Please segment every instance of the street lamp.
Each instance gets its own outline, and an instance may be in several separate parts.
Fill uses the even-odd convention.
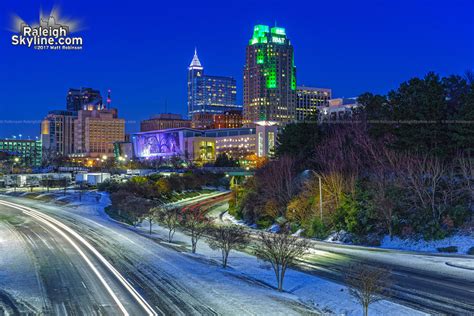
[[[19,157],[14,157],[13,162],[11,169],[11,174],[13,174],[15,164],[16,164],[20,161]]]

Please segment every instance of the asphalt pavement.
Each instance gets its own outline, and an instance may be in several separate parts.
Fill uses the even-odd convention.
[[[155,315],[154,309],[145,309],[129,290],[124,285],[113,271],[94,252],[94,248],[90,248],[85,245],[66,229],[44,216],[39,215],[21,206],[0,201],[0,211],[3,216],[8,215],[9,220],[14,223],[13,227],[30,255],[30,259],[37,268],[37,277],[39,285],[44,292],[42,309],[35,312],[49,315]]]

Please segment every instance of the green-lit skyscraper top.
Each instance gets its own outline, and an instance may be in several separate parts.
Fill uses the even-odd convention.
[[[274,27],[270,28],[269,26],[265,25],[256,25],[254,28],[253,37],[249,40],[249,45],[252,45],[262,43],[270,43],[270,42],[279,44],[283,44],[287,43],[286,31],[285,28],[279,27]]]
[[[253,29],[253,33],[246,49],[246,63],[244,67],[244,118],[245,124],[250,125],[259,121],[273,121],[283,125],[294,121],[296,108],[296,68],[294,64],[293,46],[287,36],[285,28],[279,27],[270,27],[267,25],[255,25]]]

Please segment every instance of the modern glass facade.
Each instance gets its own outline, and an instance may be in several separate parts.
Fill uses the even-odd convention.
[[[244,69],[244,124],[251,125],[258,121],[274,121],[282,125],[296,120],[296,68],[294,64],[294,58],[293,47],[286,35],[286,29],[279,27],[271,27],[264,25],[255,25],[253,35],[246,50],[246,63]]]
[[[236,80],[231,77],[204,75],[204,70],[195,52],[192,62],[188,69],[188,76],[187,80],[188,90],[188,117],[191,118],[194,113],[223,113],[224,111],[236,109],[241,109],[241,107],[236,104]]]

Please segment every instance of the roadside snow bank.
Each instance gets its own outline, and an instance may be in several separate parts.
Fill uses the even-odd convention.
[[[406,250],[416,251],[431,252],[439,253],[438,248],[443,248],[452,246],[456,246],[458,250],[457,253],[462,254],[466,254],[471,247],[474,247],[474,236],[460,235],[456,235],[440,240],[428,241],[422,240],[402,239],[395,237],[391,240],[389,236],[385,236],[382,241],[380,247],[384,248]]]
[[[316,308],[324,315],[341,315],[362,316],[362,310],[359,304],[350,294],[346,286],[309,274],[292,269],[288,269],[284,280],[285,295],[294,296],[302,302]],[[229,257],[228,269],[219,268],[221,261],[221,251],[211,249],[206,239],[202,237],[199,241],[196,254],[184,253],[191,257],[204,259],[210,263],[207,274],[216,269],[234,277],[252,283],[269,287],[268,294],[281,295],[275,289],[275,275],[269,263],[261,261],[254,256],[244,252],[232,250]],[[422,316],[427,314],[387,300],[383,300],[370,305],[370,314],[375,315]],[[172,245],[185,245],[189,250],[190,246],[190,237],[181,230],[176,230]],[[151,237],[167,240],[168,231],[158,224],[153,224]],[[148,237],[149,224],[146,220],[133,229],[138,230]],[[241,291],[236,288],[236,293]],[[256,313],[262,315],[266,313]]]

